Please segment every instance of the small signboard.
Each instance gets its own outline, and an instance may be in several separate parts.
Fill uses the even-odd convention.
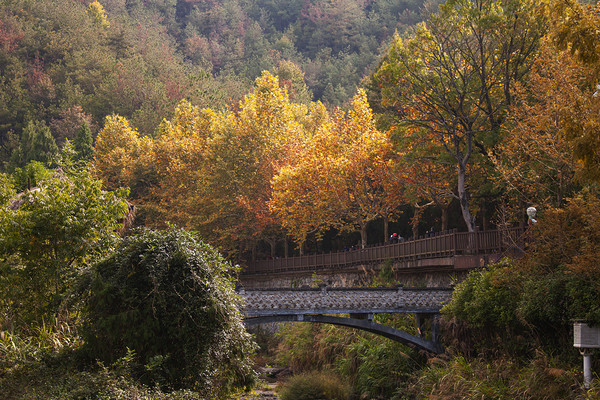
[[[574,347],[579,348],[600,348],[600,327],[596,326],[591,328],[587,323],[581,322],[574,322]]]

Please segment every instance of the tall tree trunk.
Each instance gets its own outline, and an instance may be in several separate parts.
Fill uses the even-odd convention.
[[[420,208],[415,206],[414,209],[414,213],[413,217],[411,221],[412,229],[412,237],[416,239],[419,235],[418,227],[419,225],[420,220],[421,210]]]
[[[383,243],[387,243],[389,238],[389,217],[390,216],[386,215],[384,216],[383,217],[384,228],[383,239]]]
[[[289,245],[288,241],[288,237],[289,236],[285,235],[284,240],[284,257],[287,258],[289,257],[289,251],[288,247]]]
[[[444,232],[448,230],[449,210],[450,203],[443,202],[440,204],[441,214],[441,231]]]
[[[277,243],[276,240],[272,239],[268,239],[266,240],[270,247],[270,254],[271,258],[275,258],[276,246]]]
[[[474,220],[471,214],[469,209],[468,194],[466,187],[465,181],[466,177],[466,165],[462,163],[459,163],[458,168],[458,174],[457,178],[458,184],[458,191],[459,201],[461,208],[462,214],[466,225],[469,232],[474,232]]]
[[[362,250],[363,249],[366,247],[367,243],[367,223],[363,222],[361,222],[360,225],[361,245]]]

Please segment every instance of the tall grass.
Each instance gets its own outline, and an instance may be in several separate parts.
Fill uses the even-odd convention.
[[[350,386],[342,381],[338,376],[328,372],[310,372],[294,376],[288,380],[281,390],[280,395],[282,400],[346,400],[350,398],[351,391]]]
[[[524,365],[520,365],[508,357],[495,359],[491,361],[480,358],[469,360],[461,356],[456,356],[448,360],[444,360],[439,358],[431,359],[429,364],[412,384],[404,394],[405,398],[423,398],[452,400],[457,399],[523,399],[546,399],[550,400],[559,399],[585,399],[589,395],[581,389],[580,372],[570,369],[564,369],[557,365],[557,360],[538,350],[534,359]]]
[[[0,331],[0,368],[6,368],[18,364],[27,362],[38,361],[44,353],[56,352],[64,348],[77,347],[80,343],[80,339],[75,329],[66,321],[55,318],[48,322],[43,319],[40,325],[18,332]]]

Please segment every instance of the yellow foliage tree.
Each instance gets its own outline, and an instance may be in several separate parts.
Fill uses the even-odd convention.
[[[199,177],[205,172],[205,161],[214,122],[217,117],[216,113],[209,109],[201,110],[197,107],[184,100],[176,107],[172,120],[164,120],[158,129],[159,135],[157,139],[153,141],[153,160],[152,165],[156,175],[157,183],[151,189],[151,196],[153,200],[153,205],[163,220],[175,223],[183,227],[192,228],[191,219],[198,212],[193,204],[195,196],[192,194],[197,190]]]
[[[279,215],[283,223],[298,242],[303,243],[311,231],[333,227],[345,230],[358,230],[361,235],[361,246],[367,245],[367,224],[379,217],[388,217],[401,201],[401,189],[387,173],[391,147],[389,137],[375,128],[372,112],[368,105],[365,93],[361,91],[354,97],[352,109],[345,113],[338,109],[332,115],[329,122],[321,125],[314,136],[303,142],[303,149],[295,164],[284,167],[272,180],[273,190],[273,198],[270,203],[271,209]]]
[[[103,27],[103,28],[107,28],[111,25],[108,20],[104,9],[100,2],[96,1],[90,3],[86,12],[93,19],[95,23]]]
[[[271,197],[270,180],[282,166],[295,158],[306,131],[314,130],[327,119],[323,105],[308,106],[290,102],[286,89],[280,85],[278,78],[266,72],[256,82],[255,89],[239,104],[239,111],[217,113],[209,109],[202,110],[185,101],[180,103],[171,119],[161,122],[156,139],[140,138],[124,118],[114,116],[109,118],[96,143],[95,164],[99,174],[109,186],[129,186],[132,190],[132,197],[140,204],[148,225],[160,227],[169,222],[200,231],[205,238],[229,253],[239,253],[252,250],[260,240],[269,243],[273,254],[275,247],[285,236],[277,217],[269,208],[267,204]]]
[[[138,132],[131,127],[126,119],[120,116],[114,115],[106,117],[104,128],[99,132],[94,149],[94,165],[98,176],[109,189],[113,190],[120,187],[131,187],[133,197],[141,194],[135,188],[142,189],[144,181],[148,182],[148,177],[143,176],[149,165],[152,143],[149,139],[139,137]]]
[[[241,101],[238,114],[228,113],[217,118],[213,127],[214,131],[207,154],[206,170],[198,189],[197,196],[207,213],[199,224],[218,230],[218,238],[225,245],[244,246],[240,251],[253,248],[257,241],[264,240],[271,246],[271,253],[274,254],[276,243],[286,237],[277,218],[266,205],[271,197],[270,180],[294,153],[294,147],[305,135],[304,122],[319,120],[307,116],[308,108],[303,105],[291,103],[286,89],[280,86],[278,78],[265,71],[256,82],[255,89]]]
[[[441,230],[448,230],[448,211],[451,201],[457,197],[454,191],[456,184],[456,170],[454,164],[443,156],[444,151],[437,141],[431,140],[428,134],[421,128],[405,128],[391,127],[391,134],[395,136],[394,162],[390,166],[390,171],[404,188],[404,197],[414,210],[412,221],[412,230],[415,237],[419,235],[418,229],[421,215],[427,207],[435,205],[441,210]]]

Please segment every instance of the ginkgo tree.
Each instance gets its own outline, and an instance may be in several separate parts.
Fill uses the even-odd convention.
[[[464,221],[469,231],[474,231],[475,221],[471,211],[469,187],[470,179],[469,172],[474,162],[484,162],[488,152],[500,140],[501,128],[512,100],[512,85],[526,75],[534,59],[544,28],[543,2],[524,0],[493,1],[489,0],[450,0],[440,7],[440,12],[431,15],[427,21],[419,26],[413,36],[407,39],[396,36],[379,69],[372,78],[373,87],[378,91],[383,109],[395,118],[400,126],[420,128],[421,140],[437,142],[441,156],[452,160],[456,173],[456,195],[460,204]]]
[[[328,123],[321,125],[314,135],[305,141],[297,163],[283,167],[273,179],[273,198],[270,204],[272,210],[281,218],[282,222],[299,243],[303,243],[310,232],[317,230],[322,231],[332,227],[343,230],[359,231],[361,235],[361,247],[367,245],[367,227],[370,222],[381,217],[388,218],[402,201],[402,190],[387,172],[391,155],[391,144],[387,134],[376,129],[372,113],[364,92],[360,91],[353,99],[352,108],[346,113],[337,108],[330,117]]]
[[[117,115],[111,115],[106,118],[104,127],[99,133],[93,150],[93,164],[97,175],[109,189],[113,190],[120,187],[130,187],[132,198],[141,198],[145,196],[148,188],[154,181],[152,177],[152,139],[145,137],[141,137],[135,129],[131,127],[127,119]]]

